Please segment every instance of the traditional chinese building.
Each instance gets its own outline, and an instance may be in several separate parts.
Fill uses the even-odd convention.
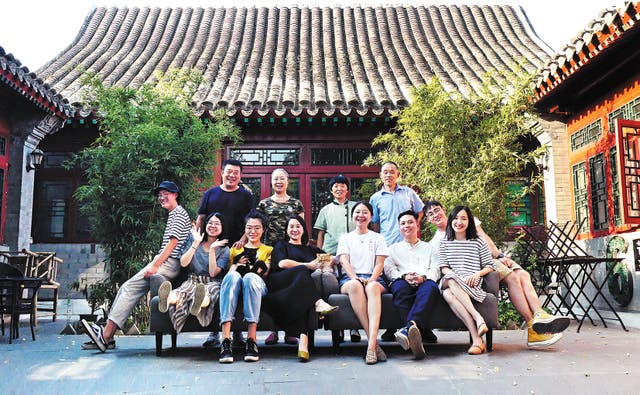
[[[242,128],[243,142],[239,147],[225,146],[220,158],[238,157],[246,165],[242,180],[262,199],[270,194],[270,172],[277,167],[285,167],[291,175],[291,194],[301,199],[312,221],[328,199],[328,179],[339,172],[349,176],[354,192],[368,179],[377,179],[377,169],[360,166],[370,151],[372,138],[394,127],[393,114],[411,102],[411,89],[437,76],[447,90],[467,93],[480,90],[481,81],[487,72],[498,69],[535,71],[549,60],[551,51],[534,33],[522,9],[505,6],[415,6],[295,7],[255,8],[96,8],[88,15],[75,41],[37,72],[42,79],[75,106],[61,130],[41,140],[39,147],[45,154],[44,166],[36,172],[31,236],[35,247],[62,251],[67,262],[82,257],[77,267],[89,267],[97,261],[87,222],[80,214],[71,194],[82,180],[80,171],[62,169],[63,160],[95,138],[99,121],[91,111],[80,111],[82,69],[95,73],[107,84],[134,87],[153,80],[153,72],[178,67],[191,67],[203,71],[205,81],[193,99],[197,113],[204,119],[211,119],[213,110],[222,109]]]
[[[614,253],[615,248],[626,260],[616,270],[615,276],[608,288],[620,305],[632,310],[640,309],[638,274],[640,270],[640,188],[640,23],[640,3],[627,1],[623,6],[605,11],[545,66],[541,72],[536,85],[536,105],[541,115],[544,132],[539,139],[550,147],[545,182],[547,216],[551,220],[560,221],[574,220],[580,227],[580,235],[594,257]]]

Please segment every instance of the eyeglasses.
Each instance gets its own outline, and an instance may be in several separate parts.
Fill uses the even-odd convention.
[[[442,212],[444,210],[440,207],[436,207],[431,210],[427,211],[425,214],[427,219],[431,219]]]

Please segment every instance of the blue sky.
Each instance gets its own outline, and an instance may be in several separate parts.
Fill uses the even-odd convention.
[[[0,28],[0,44],[6,51],[11,53],[31,70],[36,70],[63,50],[71,43],[79,31],[86,15],[96,6],[181,6],[230,6],[229,0],[113,0],[109,1],[81,0],[33,0],[31,1],[4,1],[1,7],[2,13]],[[499,4],[522,5],[538,36],[555,50],[560,49],[588,25],[591,20],[599,16],[601,10],[610,6],[620,6],[625,2],[612,0],[558,0],[480,1],[449,1],[445,0],[425,1],[408,0],[402,1],[361,0],[321,1],[287,0],[272,1],[258,0],[248,1],[238,0],[230,4],[237,6],[307,5],[360,4],[422,4]]]

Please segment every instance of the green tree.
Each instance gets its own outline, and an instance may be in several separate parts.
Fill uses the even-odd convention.
[[[534,111],[531,103],[532,91],[531,76],[522,74],[508,74],[503,85],[495,86],[497,79],[491,80],[494,85],[485,84],[480,94],[472,94],[466,97],[457,92],[446,92],[436,78],[415,89],[412,94],[412,104],[398,112],[396,130],[379,135],[373,142],[374,146],[381,146],[382,150],[368,160],[367,164],[382,163],[388,160],[396,162],[399,166],[403,184],[418,186],[424,199],[435,198],[449,208],[459,204],[469,205],[477,216],[483,220],[483,228],[498,240],[503,240],[506,222],[505,204],[506,190],[505,177],[518,175],[544,153],[544,147],[530,150],[523,149],[523,142],[531,137]],[[536,185],[537,178],[532,175],[532,185]]]
[[[89,74],[84,78],[85,103],[96,111],[99,116],[100,135],[93,144],[79,153],[76,159],[84,169],[87,183],[77,189],[76,198],[83,203],[82,211],[92,218],[92,233],[107,254],[108,281],[112,299],[118,286],[143,267],[158,252],[166,220],[166,213],[157,203],[151,191],[163,180],[173,180],[181,189],[180,203],[193,215],[198,199],[199,180],[210,180],[218,150],[225,139],[239,140],[239,130],[223,113],[217,114],[215,122],[204,121],[196,116],[191,105],[191,98],[201,82],[201,74],[191,70],[176,69],[161,75],[156,75],[153,83],[145,83],[138,89],[123,87],[105,87],[97,76]]]

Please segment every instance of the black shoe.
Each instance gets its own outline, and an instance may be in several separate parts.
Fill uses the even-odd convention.
[[[211,332],[208,336],[204,343],[203,342],[202,347],[207,348],[215,348],[220,346],[220,339],[219,332]]]
[[[422,338],[424,343],[429,343],[434,344],[438,342],[438,338],[437,337],[431,329],[424,329],[422,332]]]
[[[99,349],[96,343],[92,340],[82,343],[81,348],[83,350],[97,350]],[[115,340],[112,340],[107,343],[107,349],[115,349],[116,345],[116,344]]]
[[[231,339],[227,338],[225,338],[222,342],[219,360],[220,363],[231,363],[234,361],[233,356],[231,345]]]
[[[384,341],[389,342],[393,342],[395,339],[395,330],[389,329],[387,329],[381,336],[381,340]]]
[[[350,331],[350,338],[351,342],[360,342],[361,340],[361,336],[358,330],[354,329],[353,329],[351,330]]]
[[[232,335],[232,347],[235,349],[243,349],[246,347],[246,343],[244,339],[241,331],[234,331]]]
[[[257,345],[253,339],[249,338],[247,338],[246,345],[246,349],[244,359],[247,362],[255,362],[259,360],[259,354]]]

